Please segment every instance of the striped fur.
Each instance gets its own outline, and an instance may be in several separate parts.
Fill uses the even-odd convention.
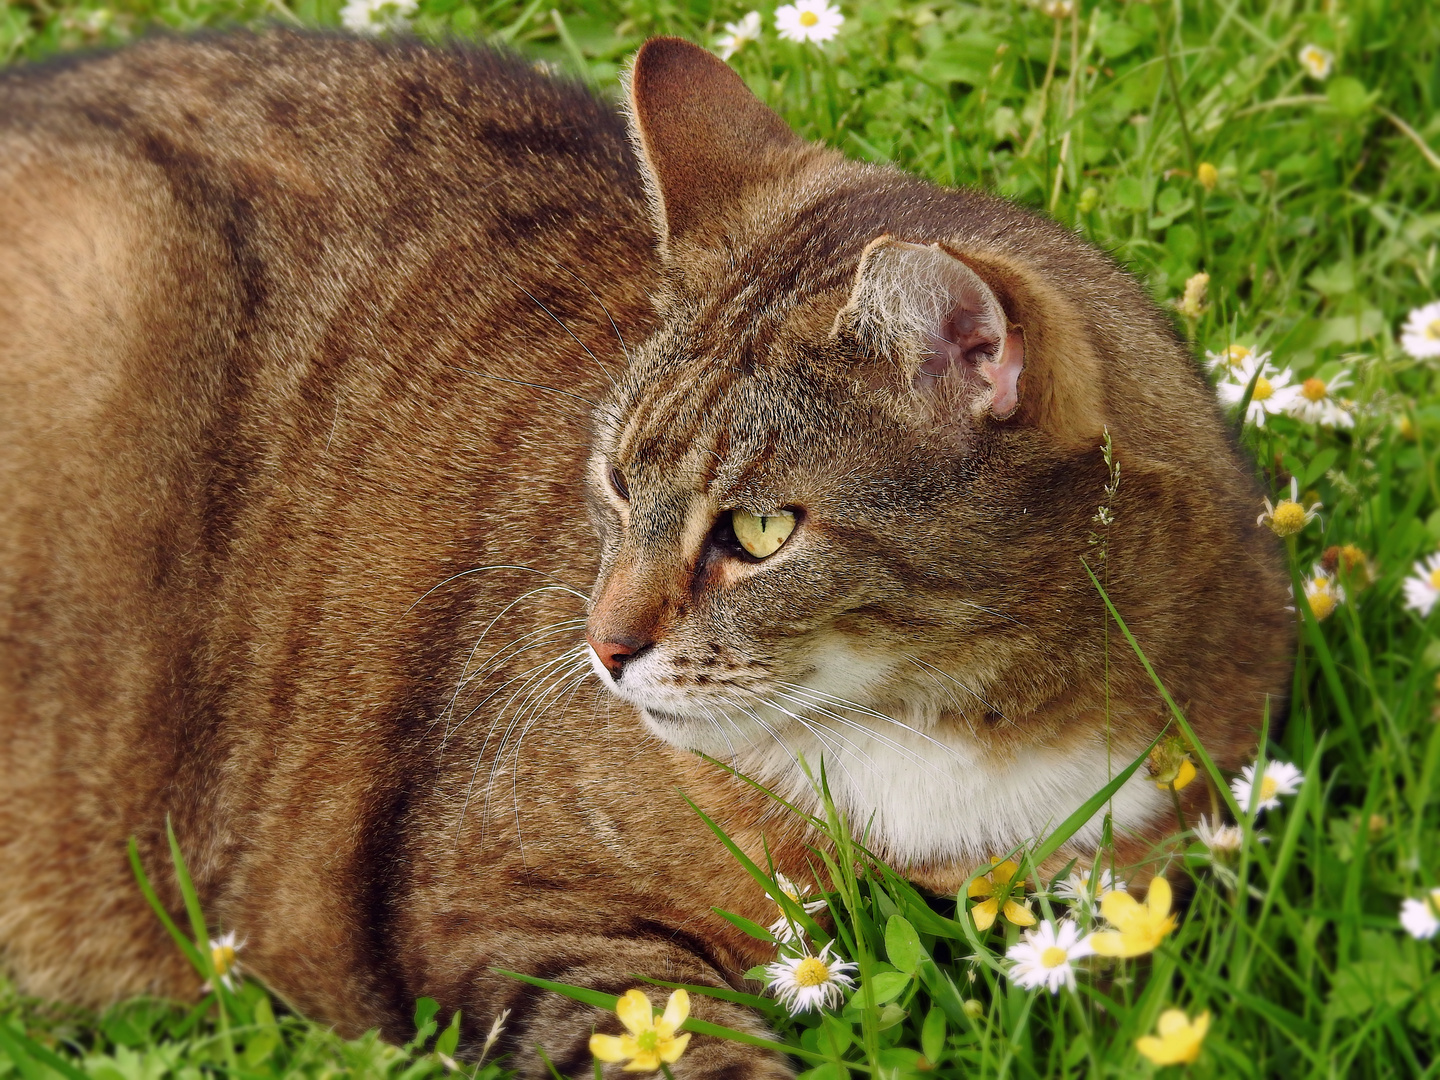
[[[136,893],[122,850],[131,835],[173,907],[162,829],[171,816],[212,920],[247,940],[241,959],[296,1007],[351,1034],[375,1025],[398,1039],[420,994],[463,1009],[471,1046],[502,1008],[513,1009],[504,1044],[532,1076],[539,1042],[567,1075],[589,1074],[588,1035],[601,1016],[493,973],[504,967],[620,993],[641,976],[722,986],[766,956],[711,908],[768,921],[769,905],[681,798],[692,796],[747,848],[804,877],[806,836],[772,807],[688,752],[703,748],[805,798],[797,756],[828,767],[855,820],[874,820],[876,845],[924,883],[946,889],[997,848],[1022,840],[1157,729],[1158,699],[1123,649],[1104,655],[1102,609],[1079,564],[1105,479],[1098,438],[1109,428],[1124,468],[1107,570],[1113,597],[1218,760],[1233,766],[1250,747],[1264,697],[1284,688],[1288,633],[1276,553],[1253,530],[1254,491],[1191,361],[1132,279],[1063,229],[975,192],[943,191],[797,141],[706,53],[664,38],[641,53],[632,82],[632,128],[584,91],[500,54],[277,32],[183,40],[156,38],[123,52],[0,73],[0,840],[0,958],[27,991],[95,1004],[144,990],[188,997],[196,986]],[[882,235],[941,248],[988,281],[1026,341],[1019,410],[1008,418],[940,409],[913,388],[913,343],[860,335],[854,313],[861,252]],[[722,528],[729,508],[801,510],[795,538],[763,564],[739,558]],[[675,1072],[686,1077],[784,1076],[789,1066],[761,1051],[698,1039]],[[1166,809],[1139,795],[1120,802],[1124,852],[1137,859],[1174,824]],[[615,681],[585,642],[638,633],[650,648]],[[701,1016],[759,1031],[744,1009],[705,1000]],[[1026,784],[1057,799],[1019,820]]]

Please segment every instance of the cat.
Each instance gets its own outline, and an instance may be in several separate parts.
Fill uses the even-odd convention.
[[[372,1026],[402,1040],[417,996],[464,1010],[466,1047],[509,1009],[500,1048],[526,1076],[544,1076],[537,1043],[567,1076],[590,1075],[589,1033],[617,1029],[614,1017],[494,973],[500,967],[620,994],[643,976],[723,987],[774,954],[712,913],[715,905],[767,923],[775,908],[693,812],[691,798],[760,863],[808,881],[814,832],[705,754],[811,809],[821,768],[839,808],[876,853],[928,888],[953,891],[974,868],[1053,828],[1147,746],[1168,720],[1160,695],[1107,617],[1091,566],[1211,755],[1232,770],[1252,751],[1264,709],[1280,719],[1293,634],[1275,538],[1256,526],[1258,491],[1187,348],[1135,279],[1069,230],[998,198],[931,185],[800,139],[710,53],[672,37],[650,40],[632,63],[625,117],[580,87],[499,52],[276,30],[145,41],[123,51],[0,71],[0,962],[25,991],[95,1005],[140,992],[192,997],[197,982],[139,896],[124,854],[130,836],[172,910],[180,904],[163,837],[169,815],[211,921],[243,938],[242,963],[297,1009],[352,1035]],[[1142,768],[1113,798],[1117,862],[1139,863],[1177,826],[1170,797]],[[678,1077],[787,1076],[790,1065],[766,1050],[698,1037],[674,1070]],[[741,1005],[696,997],[697,1015],[757,1034],[765,1027]],[[1056,858],[1094,857],[1097,817]],[[1180,799],[1192,820],[1206,795],[1193,783]]]

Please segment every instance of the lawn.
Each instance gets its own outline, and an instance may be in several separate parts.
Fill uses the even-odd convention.
[[[152,29],[278,23],[339,26],[507,44],[616,96],[618,71],[645,36],[671,32],[722,50],[756,93],[801,132],[862,159],[892,163],[943,184],[980,186],[1051,214],[1110,252],[1146,282],[1209,369],[1271,496],[1264,526],[1286,534],[1302,625],[1289,720],[1256,750],[1277,789],[1262,810],[1207,765],[1202,748],[1167,741],[1150,768],[1209,785],[1237,829],[1200,822],[1183,860],[1192,895],[1167,913],[1155,889],[1145,907],[999,867],[958,897],[923,898],[881,867],[834,875],[824,896],[836,927],[819,986],[834,987],[828,1006],[792,1017],[782,991],[809,953],[833,937],[789,899],[781,905],[813,945],[781,944],[776,969],[755,972],[754,999],[810,1076],[1145,1076],[1169,1055],[1197,1076],[1432,1076],[1440,1067],[1440,924],[1440,706],[1440,572],[1425,561],[1440,549],[1440,309],[1420,310],[1440,299],[1440,23],[1427,0],[1265,0],[841,3],[839,33],[824,43],[781,40],[774,10],[687,0],[481,2],[285,0],[0,0],[0,63],[28,63],[62,51],[121,44]],[[275,1007],[251,981],[194,1007],[136,1001],[97,1017],[18,998],[0,985],[0,1077],[138,1080],[283,1074],[430,1077],[451,1071],[442,1017],[420,1014],[422,1039],[406,1048],[342,1040]],[[1002,915],[980,927],[1009,898],[1041,921],[1028,934]],[[1036,863],[1063,838],[1065,827],[1014,857]],[[842,823],[831,820],[843,866],[857,858]],[[1067,935],[1112,926],[1115,937],[1051,941],[1058,925]],[[1090,947],[1134,955],[1085,958]]]

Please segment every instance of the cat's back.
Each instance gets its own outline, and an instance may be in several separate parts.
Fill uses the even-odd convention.
[[[120,52],[0,72],[0,734],[0,940],[40,991],[86,999],[156,986],[168,952],[135,906],[118,844],[130,833],[157,852],[153,808],[162,802],[194,843],[198,879],[215,883],[262,827],[251,819],[283,804],[306,737],[329,741],[364,718],[376,734],[319,780],[342,823],[374,802],[366,756],[415,716],[435,715],[466,603],[490,581],[416,600],[462,566],[535,562],[582,586],[593,571],[592,542],[573,483],[583,467],[589,406],[622,356],[616,326],[640,338],[649,324],[653,250],[640,182],[620,117],[588,92],[503,53],[277,31],[182,39],[157,37]],[[82,880],[99,900],[84,907],[115,923],[113,982],[88,988],[56,950],[76,916],[52,902]],[[303,728],[290,759],[279,748],[291,723]],[[527,509],[527,531],[508,528],[514,507]],[[212,824],[220,819],[251,822],[232,834]],[[330,835],[312,838],[315,851],[334,850]],[[280,820],[291,844],[310,842]]]

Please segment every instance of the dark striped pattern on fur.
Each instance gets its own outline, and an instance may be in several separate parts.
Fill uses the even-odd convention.
[[[1222,764],[1246,753],[1264,696],[1284,689],[1288,634],[1275,552],[1253,529],[1254,493],[1193,364],[1131,278],[1063,230],[993,198],[935,189],[799,142],[704,53],[663,39],[641,54],[634,101],[640,164],[618,115],[583,91],[500,54],[279,32],[153,41],[123,52],[0,73],[0,826],[0,960],[27,991],[95,1004],[142,991],[191,996],[195,983],[140,900],[122,851],[132,834],[172,907],[162,828],[172,817],[212,920],[246,939],[242,961],[301,1010],[352,1034],[373,1025],[400,1039],[418,995],[464,1009],[472,1049],[501,1009],[513,1010],[503,1044],[536,1077],[538,1042],[567,1075],[589,1075],[588,1033],[616,1021],[493,973],[501,967],[620,993],[640,977],[732,985],[767,953],[711,912],[716,904],[767,923],[773,909],[681,798],[691,795],[753,854],[806,879],[804,836],[770,805],[674,745],[664,716],[643,719],[593,677],[584,638],[635,631],[667,658],[669,686],[716,723],[813,671],[821,646],[921,661],[968,692],[959,696],[897,661],[853,715],[930,710],[937,734],[970,740],[981,761],[1095,740],[1105,671],[1100,605],[1078,565],[1104,481],[1098,433],[1108,426],[1125,466],[1108,572],[1115,597]],[[943,416],[916,403],[901,343],[867,339],[844,315],[863,249],[884,233],[970,259],[1025,330],[1027,361],[1015,418]],[[799,507],[797,540],[758,571],[722,535],[729,509],[769,510]],[[1115,738],[1129,749],[1156,730],[1157,699],[1122,650],[1111,650]],[[788,1075],[788,1064],[755,1050],[698,1038],[675,1072],[685,1078]],[[952,888],[974,860],[906,857],[917,880]],[[759,1032],[746,1010],[697,998],[700,1016]],[[1135,821],[1127,856],[1139,859],[1172,821]],[[629,502],[607,485],[610,464],[624,471]]]

